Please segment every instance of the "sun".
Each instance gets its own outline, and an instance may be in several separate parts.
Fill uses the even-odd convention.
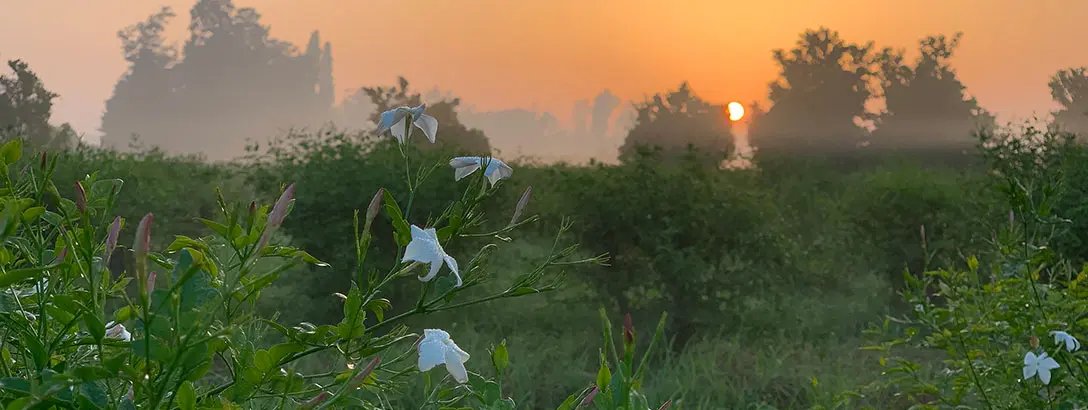
[[[727,104],[727,109],[729,116],[729,121],[738,121],[744,117],[745,111],[744,107],[741,103],[733,101]]]

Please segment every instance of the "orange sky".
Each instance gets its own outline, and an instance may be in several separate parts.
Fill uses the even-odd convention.
[[[965,84],[984,106],[1007,120],[1052,109],[1046,84],[1051,73],[1062,67],[1088,65],[1083,24],[1088,16],[1088,1],[954,0],[869,1],[767,0],[726,1],[550,0],[485,1],[235,0],[236,5],[257,7],[275,37],[303,46],[313,28],[333,43],[335,80],[339,90],[390,82],[403,74],[419,88],[439,86],[480,110],[520,107],[552,111],[562,119],[568,119],[574,100],[590,98],[605,87],[624,99],[634,99],[690,81],[697,93],[714,102],[766,100],[767,84],[778,72],[771,58],[771,49],[791,47],[802,30],[823,25],[839,31],[848,40],[876,42],[878,46],[915,48],[917,40],[928,33],[966,33],[953,63]],[[116,81],[126,69],[115,33],[124,26],[140,21],[163,5],[171,5],[179,15],[171,24],[170,36],[180,44],[184,37],[192,0],[6,0],[0,18],[0,59],[21,58],[29,62],[53,91],[62,95],[54,110],[54,121],[68,121],[94,141],[101,113]]]

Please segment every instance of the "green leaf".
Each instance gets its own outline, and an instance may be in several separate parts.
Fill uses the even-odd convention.
[[[611,372],[608,366],[604,355],[602,351],[600,359],[600,367],[596,379],[596,385],[602,389],[609,385],[612,377]]]
[[[26,209],[22,214],[22,221],[25,223],[29,223],[33,222],[46,213],[45,207],[38,206]]]
[[[195,389],[192,382],[186,380],[179,388],[176,394],[176,399],[181,410],[194,410],[196,405],[196,396]]]
[[[393,196],[388,191],[384,191],[384,198],[383,207],[387,216],[389,217],[394,229],[395,237],[397,244],[402,247],[407,245],[410,241],[411,237],[410,228]]]
[[[102,320],[98,316],[97,314],[83,314],[83,321],[89,333],[96,342],[100,342],[105,334],[105,326]]]
[[[18,138],[14,138],[0,146],[0,159],[2,159],[5,165],[15,164],[21,158],[22,144],[22,140]]]

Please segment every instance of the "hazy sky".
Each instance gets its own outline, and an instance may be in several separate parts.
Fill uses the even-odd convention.
[[[848,41],[875,41],[877,46],[916,49],[917,40],[928,34],[962,32],[966,33],[953,63],[970,92],[986,107],[1006,120],[1052,109],[1046,82],[1058,68],[1088,65],[1088,53],[1083,32],[1088,12],[1088,0],[937,0],[841,1],[750,0],[740,1],[532,0],[488,1],[236,0],[235,5],[256,7],[274,36],[302,47],[314,28],[333,44],[334,74],[338,91],[366,85],[389,84],[402,74],[421,89],[437,86],[451,91],[479,110],[519,107],[551,111],[567,122],[574,100],[591,98],[606,87],[622,99],[634,99],[690,81],[696,92],[713,102],[766,100],[767,85],[777,74],[770,50],[792,46],[802,30],[823,25],[839,31]],[[169,4],[179,15],[172,21],[169,37],[180,45],[185,37],[191,0],[4,0],[0,17],[0,59],[23,58],[61,98],[54,109],[55,122],[69,122],[95,140],[101,114],[114,85],[126,68],[115,32]]]

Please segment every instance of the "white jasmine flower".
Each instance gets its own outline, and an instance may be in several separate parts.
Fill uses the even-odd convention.
[[[438,125],[437,119],[425,113],[426,104],[422,104],[416,107],[411,107],[403,106],[386,111],[381,114],[377,130],[377,134],[381,134],[389,130],[399,143],[404,143],[409,135],[410,129],[406,129],[405,119],[410,116],[413,125],[422,130],[432,144],[435,142]]]
[[[1051,370],[1056,369],[1060,367],[1056,361],[1044,352],[1037,356],[1033,352],[1029,352],[1024,356],[1023,376],[1024,380],[1029,379],[1037,374],[1039,378],[1044,384],[1048,385],[1051,379]]]
[[[464,364],[471,357],[468,353],[459,348],[445,331],[438,329],[425,329],[423,338],[418,347],[419,356],[418,367],[421,372],[427,371],[440,364],[444,364],[446,369],[453,378],[460,383],[466,383],[468,379],[468,374]]]
[[[502,161],[495,158],[473,157],[455,157],[450,162],[450,166],[455,169],[455,180],[459,180],[473,173],[479,169],[485,164],[484,174],[493,186],[500,180],[512,176],[513,171],[512,168]]]
[[[1072,352],[1077,350],[1080,348],[1080,344],[1078,340],[1074,337],[1066,332],[1062,331],[1051,331],[1050,333],[1054,338],[1056,345],[1060,345],[1064,343],[1067,351]]]
[[[122,324],[111,321],[106,326],[106,337],[127,341],[131,341],[131,334],[127,330]]]
[[[412,261],[430,264],[430,269],[427,275],[419,278],[422,281],[427,282],[435,277],[444,263],[449,266],[456,278],[456,286],[460,287],[462,283],[456,260],[445,252],[440,243],[435,228],[422,229],[412,224],[411,229],[412,238],[406,249],[401,262]]]

